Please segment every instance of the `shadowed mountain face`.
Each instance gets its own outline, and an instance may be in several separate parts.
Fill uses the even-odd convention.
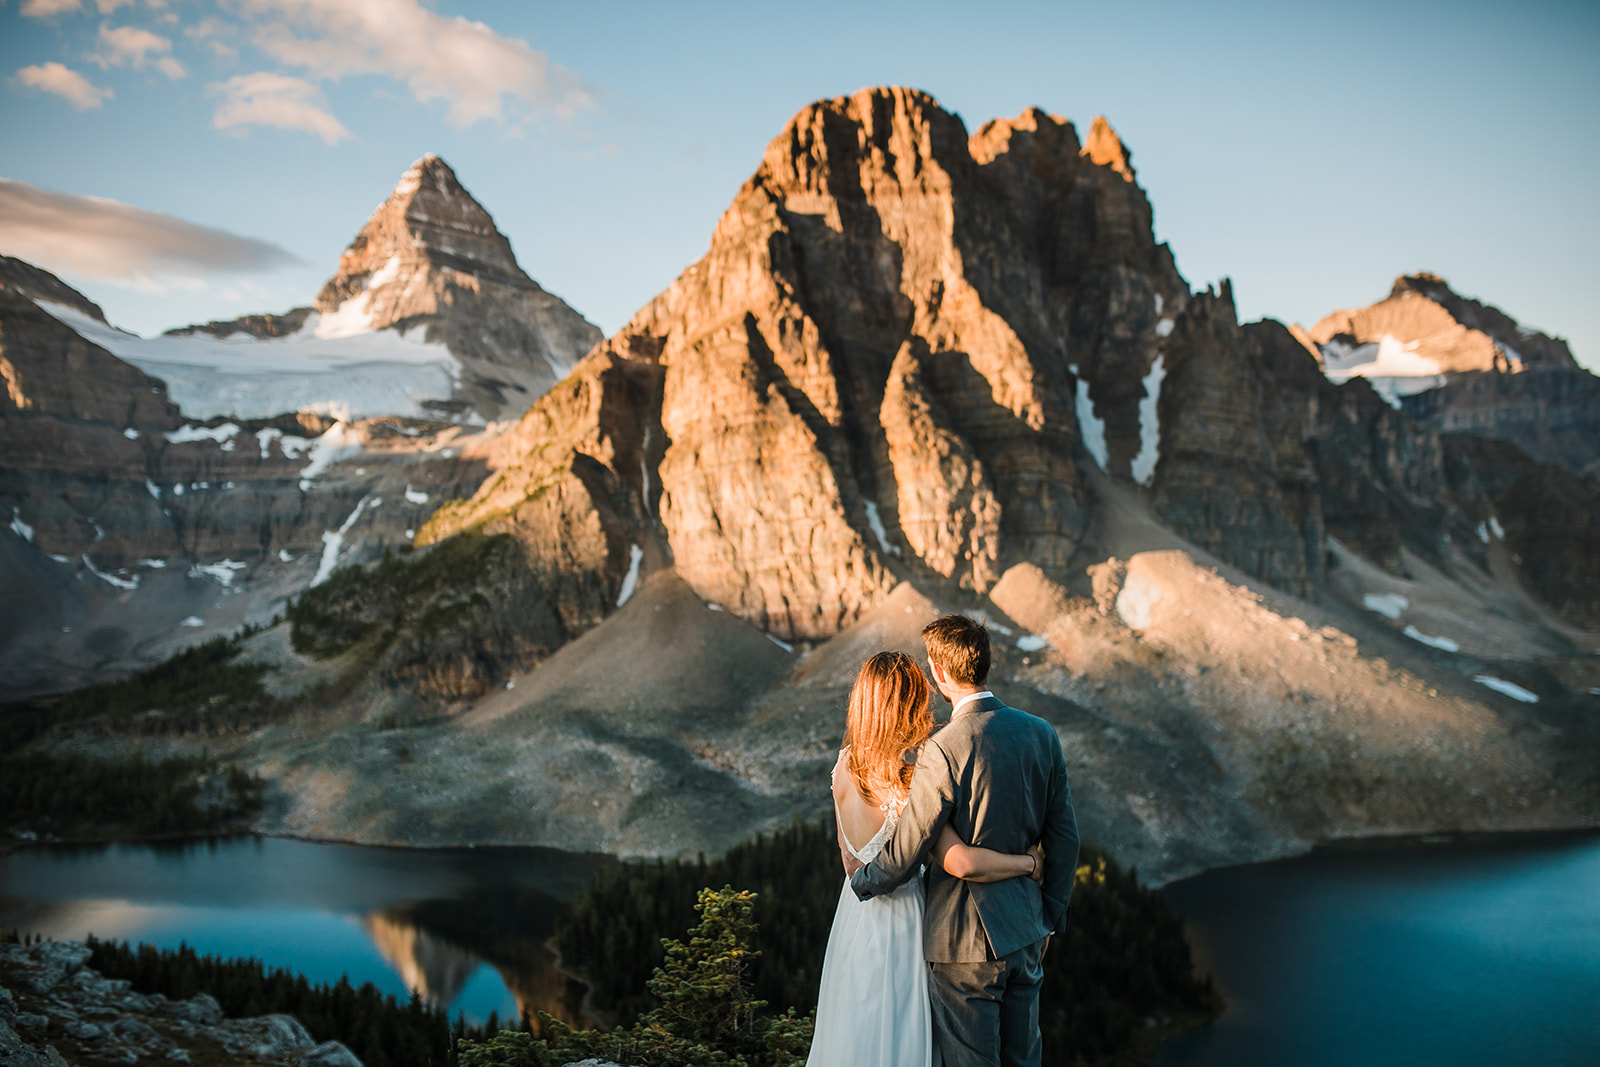
[[[706,254],[532,405],[515,425],[471,451],[487,476],[416,529],[417,553],[333,578],[298,598],[292,626],[253,638],[248,653],[276,669],[282,688],[330,682],[319,708],[240,740],[237,755],[273,779],[282,795],[264,825],[278,832],[379,843],[536,843],[633,855],[716,851],[796,813],[820,814],[854,669],[880,647],[919,649],[918,627],[944,609],[980,611],[995,622],[998,693],[1052,721],[1067,745],[1088,833],[1158,878],[1293,850],[1330,835],[1590,824],[1600,807],[1600,727],[1583,706],[1599,686],[1595,493],[1577,475],[1480,436],[1440,435],[1375,375],[1342,374],[1326,350],[1273,321],[1239,325],[1228,285],[1192,294],[1154,233],[1128,150],[1103,119],[1087,132],[1036,109],[970,133],[926,94],[892,87],[814,103],[788,123],[717,225]],[[506,268],[506,249],[471,211],[434,225],[456,196],[426,161],[352,247],[315,313],[408,321],[400,231],[490,273]],[[1422,356],[1375,350],[1335,349],[1341,367]]]

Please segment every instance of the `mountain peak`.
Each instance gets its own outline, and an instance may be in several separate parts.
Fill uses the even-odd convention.
[[[390,200],[412,198],[426,185],[438,189],[444,189],[465,194],[453,169],[439,155],[427,153],[414,162],[402,175],[391,194]]]
[[[1081,152],[1097,165],[1109,165],[1129,182],[1135,181],[1135,174],[1131,162],[1131,154],[1104,116],[1096,116],[1092,122],[1090,130]]]
[[[491,216],[461,184],[452,168],[440,157],[429,152],[406,169],[389,197],[378,207],[342,255],[338,272],[326,283],[315,304],[318,311],[331,312],[366,287],[375,277],[387,279],[400,275],[411,276],[418,269],[448,269],[525,285],[532,284],[518,265],[508,240],[499,232]]]

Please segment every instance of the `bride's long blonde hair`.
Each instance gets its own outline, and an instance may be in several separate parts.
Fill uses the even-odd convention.
[[[861,797],[876,806],[886,801],[891,795],[904,796],[912,776],[913,764],[906,761],[906,754],[921,745],[933,732],[932,687],[918,664],[903,651],[879,652],[863,663],[850,695],[845,741],[848,747],[847,768]]]

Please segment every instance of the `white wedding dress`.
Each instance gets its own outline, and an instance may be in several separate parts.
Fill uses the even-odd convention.
[[[923,953],[924,892],[921,877],[913,877],[894,892],[860,902],[846,880],[842,888],[827,946],[819,991],[814,1036],[807,1067],[931,1067],[932,1041],[927,969]],[[873,860],[892,836],[904,801],[889,806],[883,825],[860,849],[844,838],[852,854],[864,864]]]

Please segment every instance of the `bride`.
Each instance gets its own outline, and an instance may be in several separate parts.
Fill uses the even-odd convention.
[[[890,894],[860,902],[847,881],[857,867],[870,862],[890,839],[906,800],[916,750],[933,732],[932,689],[918,664],[904,652],[881,652],[865,661],[850,695],[844,747],[832,774],[839,844],[846,873],[826,951],[808,1067],[930,1067],[933,1045],[922,935],[924,892],[921,879],[914,878]],[[984,882],[1039,875],[1038,852],[1008,855],[963,844],[949,826],[944,828],[930,858],[955,877]]]

